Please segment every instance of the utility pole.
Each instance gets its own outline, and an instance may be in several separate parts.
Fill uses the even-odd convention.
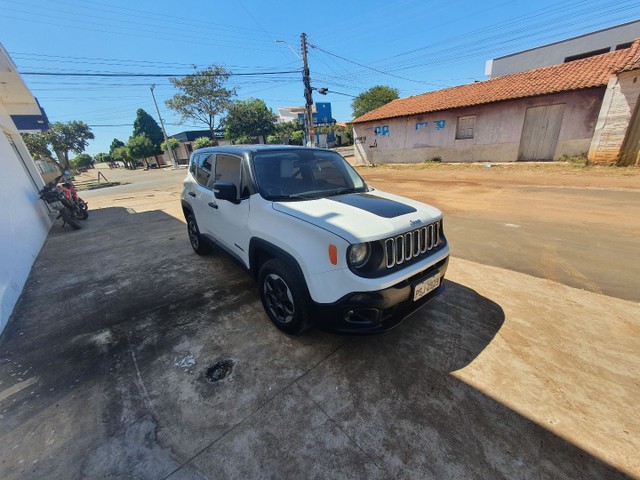
[[[303,66],[303,81],[305,89],[304,93],[306,102],[305,106],[307,121],[307,130],[309,145],[307,146],[315,147],[315,131],[313,119],[313,105],[312,90],[310,80],[310,76],[307,58],[307,52],[306,33],[301,33],[301,47]]]
[[[150,87],[151,92],[154,103],[160,122],[161,127],[163,134],[166,147],[165,156],[165,160],[168,165],[169,161],[170,155],[173,157],[173,161],[174,169],[178,167],[178,163],[175,156],[175,152],[170,147],[167,134],[165,128],[163,121],[161,117],[154,93],[155,85],[153,83]],[[170,150],[171,154],[168,154]]]

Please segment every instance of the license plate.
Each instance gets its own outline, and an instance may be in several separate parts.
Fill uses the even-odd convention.
[[[56,201],[49,204],[51,208],[56,210],[60,210],[64,209],[64,205],[60,201]]]
[[[440,275],[436,274],[435,276],[426,279],[419,283],[415,285],[414,290],[413,300],[415,301],[423,297],[435,289],[439,287],[440,283]]]

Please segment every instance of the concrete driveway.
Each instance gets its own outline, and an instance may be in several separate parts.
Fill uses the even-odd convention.
[[[361,338],[335,336],[314,330],[296,338],[287,336],[273,328],[262,309],[253,280],[231,260],[220,254],[199,258],[189,247],[184,223],[159,209],[138,213],[124,206],[92,210],[83,230],[76,232],[54,225],[0,343],[0,475],[3,479],[48,478],[190,479],[195,478],[542,478],[640,478],[640,418],[636,413],[640,389],[640,308],[639,304],[575,289],[548,280],[452,258],[445,294],[388,334]]]

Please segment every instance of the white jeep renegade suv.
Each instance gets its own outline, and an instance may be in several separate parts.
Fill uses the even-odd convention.
[[[260,296],[267,314],[277,327],[288,333],[299,333],[313,323],[320,328],[343,333],[373,333],[388,330],[443,291],[443,279],[448,265],[449,249],[443,232],[442,213],[432,206],[377,190],[369,186],[339,154],[329,150],[298,147],[250,146],[205,148],[192,153],[182,196],[182,207],[187,223],[190,242],[196,253],[205,254],[215,244],[238,259],[258,281]]]

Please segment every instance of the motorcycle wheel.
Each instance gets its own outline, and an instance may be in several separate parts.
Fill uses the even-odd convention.
[[[76,201],[76,204],[78,211],[76,214],[78,218],[83,220],[88,218],[88,207],[86,202],[80,198],[78,197]]]
[[[82,228],[80,224],[69,211],[65,209],[61,211],[61,216],[64,222],[70,225],[74,230],[78,230]]]
[[[79,207],[73,211],[75,217],[81,220],[86,220],[88,217],[88,211]]]

